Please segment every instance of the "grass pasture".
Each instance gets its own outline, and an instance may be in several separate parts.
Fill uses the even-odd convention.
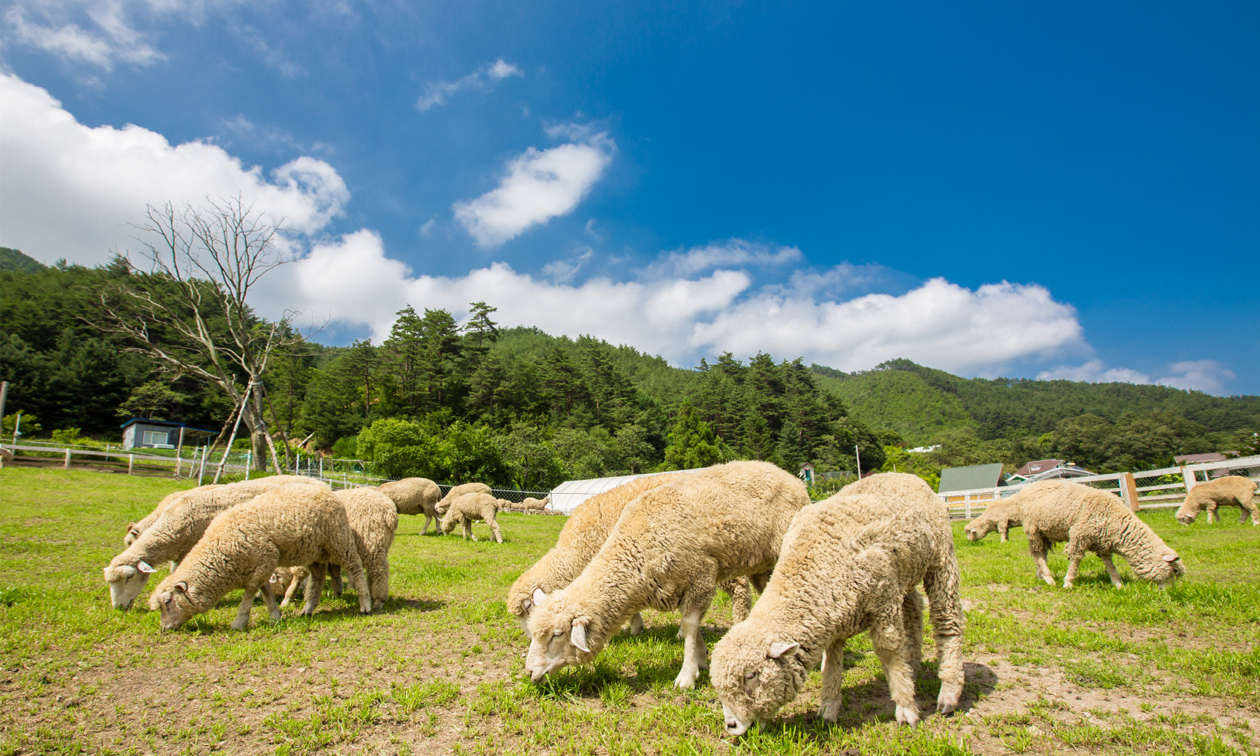
[[[564,518],[501,514],[505,544],[418,535],[424,518],[403,517],[391,559],[391,599],[382,613],[360,618],[352,595],[324,598],[315,617],[299,618],[293,606],[274,624],[258,601],[247,632],[229,632],[239,591],[175,633],[162,633],[145,594],[130,613],[112,610],[100,570],[122,547],[124,529],[180,483],[91,472],[11,467],[0,472],[0,754],[504,754],[1001,754],[1260,754],[1260,528],[1237,524],[1229,509],[1222,524],[1181,527],[1167,510],[1143,516],[1181,554],[1190,574],[1167,592],[1136,581],[1114,591],[1096,557],[1087,558],[1076,589],[1050,588],[1036,581],[1021,530],[1005,545],[995,535],[970,545],[955,524],[968,620],[964,709],[950,718],[930,713],[939,685],[931,673],[917,681],[925,720],[914,730],[896,727],[880,667],[864,636],[848,644],[844,721],[831,727],[817,719],[819,673],[774,724],[736,741],[723,737],[720,707],[704,673],[695,692],[679,693],[671,687],[682,658],[676,615],[646,612],[648,632],[637,638],[618,636],[591,667],[566,669],[536,687],[522,671],[526,639],[501,602],[512,581],[552,545]],[[710,648],[731,624],[724,595],[705,620]],[[1057,552],[1050,564],[1061,579],[1067,561]],[[1117,559],[1127,582],[1133,574]]]

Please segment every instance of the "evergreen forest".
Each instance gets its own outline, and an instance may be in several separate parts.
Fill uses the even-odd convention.
[[[1222,398],[1160,386],[1055,381],[965,379],[899,359],[852,375],[762,353],[741,360],[727,352],[690,369],[670,367],[662,358],[586,336],[573,339],[525,327],[499,328],[493,303],[476,302],[466,323],[415,302],[398,312],[389,337],[377,345],[365,339],[344,347],[326,347],[289,331],[262,374],[270,432],[289,446],[362,461],[377,474],[389,477],[423,476],[445,483],[478,479],[497,487],[544,491],[565,480],[697,467],[734,459],[767,459],[793,472],[811,462],[820,478],[839,483],[860,470],[894,469],[916,472],[934,483],[941,467],[1001,460],[1011,471],[1033,458],[1060,457],[1101,472],[1161,466],[1177,454],[1227,450],[1253,454],[1260,425],[1260,396]],[[168,420],[219,431],[234,411],[222,387],[154,357],[154,349],[179,350],[179,334],[156,328],[144,331],[145,342],[102,326],[107,293],[125,285],[159,299],[171,290],[171,282],[116,260],[105,266],[43,265],[15,250],[0,248],[0,379],[10,382],[4,432],[13,434],[13,415],[21,410],[23,431],[117,440],[120,425],[132,417]],[[224,319],[205,315],[211,331]],[[910,452],[914,446],[938,446],[930,452]],[[256,318],[258,328],[278,327]]]

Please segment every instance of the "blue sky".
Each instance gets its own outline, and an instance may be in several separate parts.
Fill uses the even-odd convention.
[[[687,367],[727,349],[744,359],[758,351],[859,371],[898,356],[965,375],[1157,382],[1219,394],[1260,394],[1260,137],[1260,7],[1252,3],[895,3],[875,4],[477,3],[232,2],[227,0],[5,0],[0,125],[0,241],[41,259],[96,263],[138,246],[131,228],[149,202],[195,202],[239,192],[294,230],[285,252],[301,262],[276,270],[257,293],[259,309],[275,317],[290,307],[326,324],[318,340],[381,339],[402,306],[444,307],[462,318],[470,301],[486,300],[504,323],[628,343]]]

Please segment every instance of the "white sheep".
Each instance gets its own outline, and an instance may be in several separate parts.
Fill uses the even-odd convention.
[[[688,473],[674,473],[648,476],[636,479],[587,499],[573,511],[559,535],[555,546],[515,581],[508,594],[507,609],[517,618],[527,635],[529,615],[533,607],[545,601],[549,594],[566,586],[576,578],[599,550],[620,517],[625,506],[644,492],[676,480]],[[732,597],[732,610],[736,623],[747,616],[751,598],[746,579],[740,578],[719,586]],[[644,627],[641,615],[637,612],[630,620],[631,635],[640,635]]]
[[[793,515],[810,502],[802,481],[771,463],[743,461],[712,467],[647,491],[628,504],[605,542],[576,579],[535,608],[529,622],[531,642],[525,666],[534,681],[568,664],[583,663],[593,658],[625,622],[644,608],[682,612],[681,629],[685,641],[683,666],[674,683],[681,688],[693,688],[700,669],[707,667],[707,654],[699,625],[720,582],[747,575],[762,589],[769,578]]]
[[[1206,509],[1208,524],[1214,524],[1217,520],[1217,507],[1224,505],[1240,507],[1239,524],[1245,523],[1249,513],[1253,526],[1260,525],[1260,514],[1254,502],[1257,488],[1257,481],[1243,476],[1226,476],[1193,486],[1175,516],[1178,521],[1187,525],[1193,523],[1200,512]]]
[[[171,493],[164,497],[150,514],[138,522],[128,524],[128,529],[124,539],[124,545],[130,545],[146,530],[151,526],[169,505],[181,499],[186,495],[193,492],[208,490],[228,485],[240,490],[252,490],[256,495],[276,487],[295,483],[304,484],[322,484],[321,482],[309,477],[294,475],[275,475],[229,484],[210,484]]]
[[[784,539],[782,553],[764,593],[746,620],[733,626],[713,649],[711,679],[723,706],[726,732],[741,736],[754,721],[766,721],[800,693],[809,671],[823,659],[822,718],[835,723],[840,714],[844,651],[847,639],[866,630],[885,672],[899,724],[915,725],[918,720],[914,679],[918,672],[923,632],[921,598],[915,587],[922,582],[929,598],[942,684],[937,707],[940,714],[956,710],[963,687],[962,643],[965,623],[960,596],[960,576],[947,512],[925,482],[913,475],[890,473],[879,476],[881,493],[851,493],[847,488],[829,499],[800,510]]]
[[[1013,504],[1011,499],[993,502],[982,514],[971,521],[964,529],[969,541],[979,541],[995,530],[999,531],[1001,543],[1007,542],[1009,528],[1022,526],[1022,521],[1017,501]]]
[[[328,488],[325,484],[299,476],[276,476],[188,491],[168,504],[154,522],[104,569],[104,578],[110,588],[113,607],[124,610],[129,609],[155,570],[151,565],[166,561],[177,563],[192,549],[216,515],[229,508],[250,500],[261,493],[290,485],[316,485]],[[283,477],[289,480],[275,481]]]
[[[343,503],[327,487],[292,485],[267,492],[218,515],[176,570],[161,583],[150,598],[150,608],[160,612],[163,630],[176,630],[193,616],[213,608],[224,595],[237,587],[245,590],[231,629],[244,630],[256,595],[261,589],[272,619],[281,618],[269,581],[278,566],[310,565],[313,585],[323,585],[325,563],[340,564],[358,594],[360,613],[371,613],[372,599]],[[318,603],[320,591],[308,589],[303,615],[311,615]]]
[[[386,494],[369,487],[344,489],[335,493],[336,497],[343,503],[363,567],[366,572],[374,611],[381,609],[389,596],[389,570],[388,553],[394,540],[399,518],[395,504]]]
[[[464,539],[478,540],[472,533],[472,521],[480,519],[485,521],[490,527],[494,540],[499,543],[504,542],[496,518],[499,507],[499,500],[489,493],[474,492],[464,494],[455,498],[449,506],[442,519],[441,530],[442,534],[449,534],[460,524],[464,525],[463,535]]]
[[[473,493],[480,493],[491,494],[493,489],[482,483],[474,482],[459,485],[452,487],[434,507],[440,517],[444,517],[454,499],[466,494]]]
[[[1053,543],[1067,541],[1065,551],[1070,561],[1063,587],[1071,588],[1078,574],[1080,562],[1090,550],[1102,559],[1114,587],[1120,588],[1123,584],[1110,556],[1114,553],[1123,556],[1137,575],[1164,588],[1186,572],[1179,557],[1150,527],[1130,511],[1127,505],[1114,495],[1080,484],[1053,480],[1030,484],[1009,500],[1020,507],[1024,528],[1038,576],[1049,585],[1054,585],[1054,578],[1046,561],[1046,553]]]
[[[551,498],[550,493],[542,499],[538,499],[530,497],[525,498],[521,503],[520,507],[527,511],[538,511],[545,510],[550,503]]]
[[[393,500],[399,515],[425,515],[425,521],[421,534],[426,534],[431,521],[436,527],[440,527],[440,516],[435,507],[441,498],[440,486],[428,479],[415,477],[384,483],[379,486],[379,490]]]

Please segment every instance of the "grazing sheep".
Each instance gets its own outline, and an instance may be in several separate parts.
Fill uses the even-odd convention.
[[[237,587],[245,591],[231,629],[244,630],[256,595],[261,589],[272,619],[281,618],[269,581],[277,567],[310,565],[313,585],[323,585],[324,564],[338,564],[344,568],[358,595],[361,614],[372,611],[372,599],[343,503],[326,487],[292,485],[266,492],[217,516],[174,573],[168,576],[150,597],[150,607],[160,612],[163,630],[176,630],[193,616],[213,608],[221,597]],[[313,614],[321,591],[308,590],[303,615]]]
[[[114,607],[123,610],[129,609],[155,570],[151,565],[166,561],[179,562],[192,549],[216,515],[225,510],[250,500],[265,492],[290,485],[314,485],[329,489],[325,484],[299,476],[275,476],[256,480],[191,490],[168,504],[155,522],[104,568],[104,578],[109,586]],[[281,482],[275,478],[288,478]]]
[[[373,609],[378,610],[383,607],[389,592],[389,572],[388,553],[393,543],[398,522],[398,514],[393,501],[387,495],[373,488],[363,487],[338,491],[335,495],[344,505],[357,550],[367,576]]]
[[[452,487],[440,501],[434,506],[439,516],[444,517],[454,499],[466,494],[473,493],[480,493],[491,494],[493,489],[482,483],[473,482]]]
[[[472,533],[472,520],[483,520],[490,526],[495,542],[503,543],[502,535],[496,520],[496,516],[499,509],[499,500],[489,493],[465,493],[453,500],[443,518],[441,525],[441,533],[450,534],[458,524],[463,524],[464,528],[463,536],[465,540],[478,540]]]
[[[970,522],[965,528],[965,533],[969,541],[979,541],[996,529],[999,533],[1001,542],[1008,542],[1008,528],[1022,526],[1022,522],[1018,503],[1013,503],[1009,500],[996,501],[986,508],[982,514]]]
[[[1031,484],[1010,499],[1020,507],[1024,528],[1038,576],[1049,585],[1054,585],[1054,579],[1046,561],[1046,552],[1053,543],[1067,541],[1065,551],[1069,558],[1069,566],[1064,581],[1064,588],[1071,588],[1077,576],[1080,562],[1088,550],[1095,553],[1102,559],[1114,587],[1120,588],[1123,584],[1110,556],[1114,553],[1123,556],[1137,575],[1164,588],[1186,572],[1179,557],[1149,526],[1132,513],[1120,499],[1108,493],[1080,484],[1052,480]]]
[[[521,503],[521,508],[528,511],[538,511],[545,510],[550,503],[551,498],[549,494],[542,499],[538,499],[530,497],[525,498]]]
[[[210,484],[171,493],[162,499],[152,512],[137,523],[129,523],[127,532],[124,538],[124,545],[130,545],[146,530],[154,524],[163,511],[171,504],[192,492],[210,490],[228,485],[243,490],[252,490],[258,494],[276,487],[295,483],[304,484],[324,484],[312,478],[295,475],[275,475],[229,484]]]
[[[674,683],[681,688],[692,688],[701,668],[708,667],[700,623],[720,582],[748,575],[763,589],[778,557],[781,543],[794,514],[810,503],[803,482],[771,463],[743,461],[712,467],[647,491],[628,504],[605,542],[576,579],[535,608],[529,622],[531,642],[525,666],[535,681],[563,666],[590,661],[626,621],[644,608],[682,612],[681,630],[685,641],[683,666]]]
[[[388,482],[379,486],[380,492],[390,497],[396,505],[397,515],[425,515],[425,521],[421,535],[426,534],[431,521],[437,529],[440,525],[440,515],[435,507],[442,497],[439,486],[432,481],[424,478],[406,478],[401,480]]]
[[[914,475],[891,473],[881,475],[880,493],[841,493],[800,510],[784,538],[782,552],[765,591],[747,619],[733,627],[714,647],[711,678],[723,706],[726,732],[741,736],[754,721],[766,721],[799,694],[809,671],[823,659],[822,718],[834,723],[840,714],[844,651],[847,638],[866,630],[885,671],[899,724],[915,725],[918,720],[914,679],[918,672],[923,631],[921,597],[915,587],[922,581],[929,598],[942,684],[937,707],[940,714],[956,710],[965,680],[961,654],[965,622],[960,596],[960,576],[947,513],[928,485]]]
[[[1260,513],[1254,503],[1257,481],[1241,476],[1227,476],[1193,486],[1175,516],[1178,521],[1187,525],[1193,523],[1201,511],[1206,509],[1208,524],[1214,524],[1217,520],[1217,508],[1223,505],[1238,506],[1240,510],[1239,524],[1245,523],[1249,512],[1253,526],[1260,525]]]

